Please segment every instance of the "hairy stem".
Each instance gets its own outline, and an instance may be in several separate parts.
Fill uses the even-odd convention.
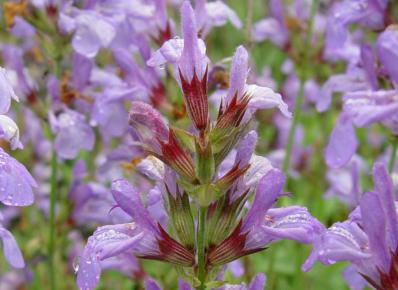
[[[205,236],[206,230],[205,225],[206,227],[206,211],[207,213],[206,207],[200,207],[199,214],[198,232],[197,237],[197,242],[198,264],[198,278],[200,282],[200,286],[196,289],[201,290],[205,290],[206,288],[205,284],[206,274],[206,267],[205,262],[206,264],[205,249],[206,245],[205,244],[206,237]]]
[[[315,15],[318,9],[319,0],[313,0],[311,8],[311,13],[308,24],[308,30],[307,32],[303,50],[303,60],[299,72],[300,86],[298,94],[296,100],[293,115],[293,119],[289,130],[288,139],[285,152],[285,156],[283,164],[283,169],[286,174],[288,173],[293,146],[294,138],[297,126],[299,124],[301,109],[304,99],[304,89],[305,83],[308,77],[307,72],[309,61],[311,46],[311,42],[313,34],[314,20]]]

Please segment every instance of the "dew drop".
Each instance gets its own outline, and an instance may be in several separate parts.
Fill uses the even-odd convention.
[[[77,274],[79,270],[80,258],[80,256],[76,256],[73,260],[73,262],[72,266],[75,274]]]

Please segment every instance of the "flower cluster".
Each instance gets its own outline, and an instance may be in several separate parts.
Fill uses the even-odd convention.
[[[117,289],[245,290],[280,289],[342,289],[345,282],[353,290],[369,287],[379,290],[398,290],[398,221],[396,200],[398,137],[398,2],[385,0],[273,0],[268,1],[178,0],[8,0],[0,5],[0,61],[0,239],[7,264],[0,275],[0,289],[48,288],[53,290],[78,288],[82,290]],[[326,266],[342,261],[349,262],[340,280],[340,266],[312,268],[317,261]],[[305,261],[306,247],[313,249]]]
[[[155,190],[159,190],[165,202],[164,207],[169,218],[166,223],[157,220],[148,208],[144,206],[139,191],[126,180],[115,180],[112,185],[112,195],[118,206],[131,217],[131,221],[124,224],[108,225],[98,228],[90,238],[81,258],[78,274],[78,284],[81,289],[93,289],[98,281],[102,263],[108,258],[123,254],[133,255],[140,258],[159,260],[174,264],[195,287],[204,287],[207,282],[211,283],[223,266],[243,256],[265,249],[269,243],[282,239],[291,239],[307,243],[323,228],[303,207],[294,206],[282,208],[272,208],[277,200],[282,195],[285,179],[282,172],[271,165],[268,160],[253,153],[257,138],[256,131],[250,130],[253,113],[259,109],[277,107],[286,116],[291,116],[280,95],[265,87],[246,84],[248,65],[248,53],[242,45],[236,50],[232,63],[229,89],[222,95],[216,120],[212,120],[209,110],[207,82],[209,64],[203,48],[204,43],[198,38],[194,11],[188,2],[184,2],[181,9],[183,39],[182,48],[176,47],[176,39],[166,41],[148,62],[151,66],[166,61],[174,65],[177,81],[181,87],[185,104],[193,126],[187,131],[167,124],[157,110],[145,103],[133,100],[128,121],[148,157],[143,161],[140,169],[156,180]],[[244,206],[253,194],[252,206],[247,211]],[[248,289],[262,289],[254,282]]]

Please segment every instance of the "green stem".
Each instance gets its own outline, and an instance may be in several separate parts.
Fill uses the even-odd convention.
[[[205,227],[206,225],[206,215],[207,211],[206,207],[200,207],[199,213],[198,234],[197,241],[198,263],[198,278],[200,282],[200,286],[196,289],[200,290],[204,290],[206,289],[205,282],[206,276],[206,272],[205,247],[206,247],[205,243],[206,239],[205,235],[206,231]]]
[[[392,147],[392,151],[391,153],[389,162],[388,167],[390,173],[392,173],[394,169],[396,158],[398,146],[398,137],[394,136],[392,142],[391,142]]]
[[[50,289],[54,290],[56,289],[54,260],[55,258],[55,252],[56,230],[56,224],[55,215],[57,195],[57,158],[55,148],[53,148],[51,160],[51,179],[50,200],[49,221],[50,227],[48,245],[48,261],[49,271]]]
[[[307,79],[307,72],[309,59],[311,47],[311,42],[313,34],[314,20],[315,15],[318,9],[319,0],[314,0],[312,4],[310,18],[308,24],[308,30],[305,41],[304,45],[303,58],[299,72],[300,86],[296,101],[294,110],[292,123],[289,130],[288,139],[287,143],[285,156],[283,164],[283,169],[286,174],[288,173],[293,146],[294,138],[297,126],[299,122],[301,110],[304,99],[304,89],[305,83]]]

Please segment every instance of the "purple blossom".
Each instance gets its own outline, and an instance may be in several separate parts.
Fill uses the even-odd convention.
[[[25,263],[21,252],[15,239],[11,233],[0,224],[0,239],[2,240],[3,246],[3,252],[5,257],[7,261],[12,267],[17,268],[23,268],[25,267]]]
[[[10,108],[11,104],[11,99],[18,101],[18,98],[14,91],[14,90],[7,75],[7,71],[3,68],[0,67],[0,114],[4,114],[8,112]]]
[[[37,85],[34,81],[29,72],[26,68],[24,64],[23,59],[24,52],[21,48],[16,46],[12,44],[7,44],[2,46],[2,55],[5,62],[5,66],[8,72],[7,74],[9,77],[11,72],[15,73],[15,78],[12,80],[14,85],[18,84],[17,86],[13,86],[19,96],[29,96],[31,93],[36,91]],[[8,79],[11,80],[11,78]]]
[[[9,142],[10,142],[11,147],[13,150],[18,148],[22,150],[23,146],[19,139],[19,129],[18,127],[12,119],[7,116],[3,115],[0,115],[0,138]]]
[[[3,204],[11,206],[23,206],[32,205],[34,197],[32,188],[37,187],[35,180],[33,178],[21,163],[20,163],[12,157],[7,154],[4,150],[0,148],[0,200]]]
[[[398,43],[398,30],[397,26],[391,25],[384,32],[380,34],[377,40],[376,47],[380,61],[383,67],[386,71],[396,86],[398,83],[398,71],[397,67],[398,63],[398,56],[397,52],[394,48]]]
[[[325,193],[325,197],[329,197],[336,196],[342,201],[347,204],[352,208],[356,207],[359,203],[361,195],[360,174],[366,169],[364,162],[360,157],[356,157],[351,160],[347,165],[342,168],[336,169],[330,169],[327,173],[326,177],[330,185],[329,190]]]
[[[78,285],[82,290],[94,289],[98,281],[101,270],[100,261],[125,253],[129,252],[139,257],[144,257],[163,260],[182,265],[188,265],[193,263],[193,257],[191,253],[176,241],[171,238],[161,227],[156,225],[154,220],[150,217],[149,213],[143,204],[137,191],[125,180],[116,180],[112,186],[112,194],[118,205],[128,214],[134,219],[132,223],[121,224],[99,227],[89,239],[80,260],[80,264],[78,274]]]
[[[329,265],[339,261],[350,261],[357,271],[373,286],[383,289],[393,289],[394,282],[396,278],[394,268],[396,265],[395,257],[398,244],[397,216],[396,203],[393,194],[392,181],[383,164],[375,163],[373,172],[375,187],[374,192],[366,192],[361,199],[358,210],[356,210],[350,215],[350,219],[341,223],[336,223],[321,234],[314,244],[314,250],[302,268],[308,270],[317,259],[324,264]],[[362,279],[355,282],[362,286]]]
[[[380,1],[366,0],[346,0],[344,1],[336,2],[330,11],[328,17],[326,36],[326,43],[325,54],[329,57],[333,57],[333,54],[338,55],[344,54],[346,50],[350,50],[350,34],[349,29],[352,24],[356,23],[368,28],[375,30],[383,28],[384,24],[384,11],[387,5],[387,0]]]
[[[270,3],[270,9],[271,17],[263,19],[255,24],[253,28],[252,35],[254,40],[259,42],[270,39],[276,46],[283,47],[288,43],[289,39],[289,32],[285,22],[282,1],[278,0],[271,0]]]
[[[205,0],[196,0],[195,11],[195,16],[197,24],[197,30],[204,38],[212,28],[225,25],[228,21],[232,23],[238,29],[242,27],[242,24],[237,14],[229,7],[223,2],[221,0],[208,2]]]
[[[311,243],[319,234],[323,230],[323,226],[315,219],[311,216],[305,208],[295,206],[271,209],[279,197],[282,193],[284,182],[284,177],[283,173],[276,169],[272,169],[262,177],[257,185],[255,198],[251,207],[244,219],[234,230],[231,235],[227,238],[219,245],[211,250],[208,255],[209,262],[214,265],[232,261],[242,256],[262,249],[271,242],[283,239],[287,239],[296,240],[305,243]],[[228,249],[228,251],[223,250]]]
[[[337,120],[332,132],[327,146],[325,150],[325,156],[326,162],[330,168],[338,168],[342,166],[348,162],[354,154],[358,146],[358,142],[356,138],[355,131],[353,126],[352,121],[347,114],[342,114]]]
[[[84,120],[85,119],[83,115],[73,110],[65,110],[56,117],[54,114],[50,114],[50,121],[52,130],[56,134],[55,141],[55,148],[59,156],[64,159],[74,159],[82,148],[89,151],[93,149],[95,139],[95,135],[92,129]]]
[[[249,97],[248,106],[248,117],[256,111],[260,109],[272,108],[277,107],[281,112],[281,113],[287,117],[291,117],[291,113],[289,111],[280,94],[276,93],[270,88],[258,86],[253,84],[246,84],[246,81],[248,73],[248,54],[246,50],[243,46],[237,48],[232,61],[230,85],[224,104],[229,105],[235,96],[238,102],[243,101],[244,97]]]

